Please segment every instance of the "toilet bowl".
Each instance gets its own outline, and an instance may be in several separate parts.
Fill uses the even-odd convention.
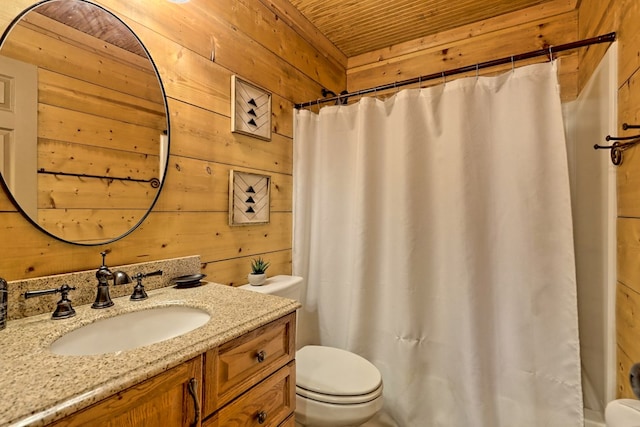
[[[383,387],[381,374],[374,365],[359,355],[340,349],[326,346],[308,345],[296,351],[296,403],[295,418],[298,425],[313,427],[331,427],[358,426],[369,420],[383,407]],[[300,301],[302,277],[281,275],[269,278],[263,286],[243,285],[242,289],[294,299]]]
[[[617,399],[608,403],[605,410],[605,422],[607,427],[640,427],[640,401],[633,399]]]
[[[382,379],[380,373],[375,366],[360,356],[341,349],[322,346],[305,346],[296,353],[296,422],[306,426],[355,426],[363,424],[382,408]]]

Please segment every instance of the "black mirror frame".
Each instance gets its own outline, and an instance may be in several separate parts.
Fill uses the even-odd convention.
[[[157,201],[163,188],[167,173],[169,161],[171,141],[170,134],[170,116],[166,93],[159,71],[150,53],[138,36],[124,21],[112,12],[101,6],[89,0],[73,0],[76,1],[86,3],[98,8],[112,16],[131,32],[142,48],[150,62],[155,73],[158,81],[162,96],[166,114],[166,125],[167,144],[165,166],[163,174],[155,196],[147,210],[136,224],[123,234],[97,243],[87,243],[70,241],[60,237],[47,230],[31,218],[22,208],[7,185],[2,173],[0,171],[0,185],[13,204],[26,220],[45,234],[59,241],[80,246],[99,246],[113,243],[129,235],[143,223],[151,212]],[[5,40],[15,25],[27,14],[42,4],[54,2],[59,0],[43,0],[34,4],[20,13],[17,17],[12,20],[0,37],[0,51],[5,41]]]

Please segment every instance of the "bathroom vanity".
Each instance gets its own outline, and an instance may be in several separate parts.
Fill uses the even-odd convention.
[[[0,335],[4,348],[0,355],[0,365],[8,368],[0,379],[0,388],[5,392],[0,404],[0,426],[73,426],[77,425],[108,426],[144,425],[221,427],[231,425],[294,426],[295,395],[295,311],[300,305],[295,301],[210,283],[196,288],[182,289],[167,287],[149,292],[149,300],[134,303],[126,297],[114,299],[115,306],[102,310],[93,310],[88,306],[76,307],[77,315],[70,319],[52,321],[49,315],[38,315],[10,322]],[[81,356],[58,355],[50,351],[51,344],[66,333],[103,318],[165,306],[188,306],[207,311],[212,317],[206,324],[188,333],[154,344],[112,353]]]

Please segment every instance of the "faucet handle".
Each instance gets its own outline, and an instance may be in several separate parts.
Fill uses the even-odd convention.
[[[68,299],[68,295],[69,291],[77,289],[75,287],[71,287],[64,283],[60,288],[34,291],[28,291],[24,293],[25,299],[58,293],[61,293],[61,299],[58,301],[56,309],[52,315],[52,319],[54,320],[67,318],[75,316],[76,313],[71,304],[71,300]]]
[[[137,283],[130,298],[130,299],[134,301],[147,299],[148,297],[141,280],[145,277],[154,276],[158,276],[163,274],[163,270],[159,270],[149,273],[137,273],[134,277],[137,281]]]
[[[147,299],[148,297],[143,285],[142,284],[142,278],[145,276],[141,273],[139,273],[134,276],[137,281],[137,283],[134,288],[133,291],[132,295],[130,296],[130,300],[134,301],[138,301]]]
[[[71,304],[71,300],[68,299],[68,295],[69,291],[77,289],[75,287],[71,287],[64,283],[59,290],[61,294],[61,299],[58,301],[56,309],[52,315],[52,319],[62,319],[71,317],[75,316],[76,313]]]
[[[144,272],[143,277],[158,276],[163,275],[163,271],[162,270],[158,270],[150,273],[145,273]]]

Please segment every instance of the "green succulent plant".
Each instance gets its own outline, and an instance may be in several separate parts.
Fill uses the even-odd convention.
[[[251,263],[252,274],[264,274],[271,263],[265,261],[260,257],[257,258],[253,259]]]

